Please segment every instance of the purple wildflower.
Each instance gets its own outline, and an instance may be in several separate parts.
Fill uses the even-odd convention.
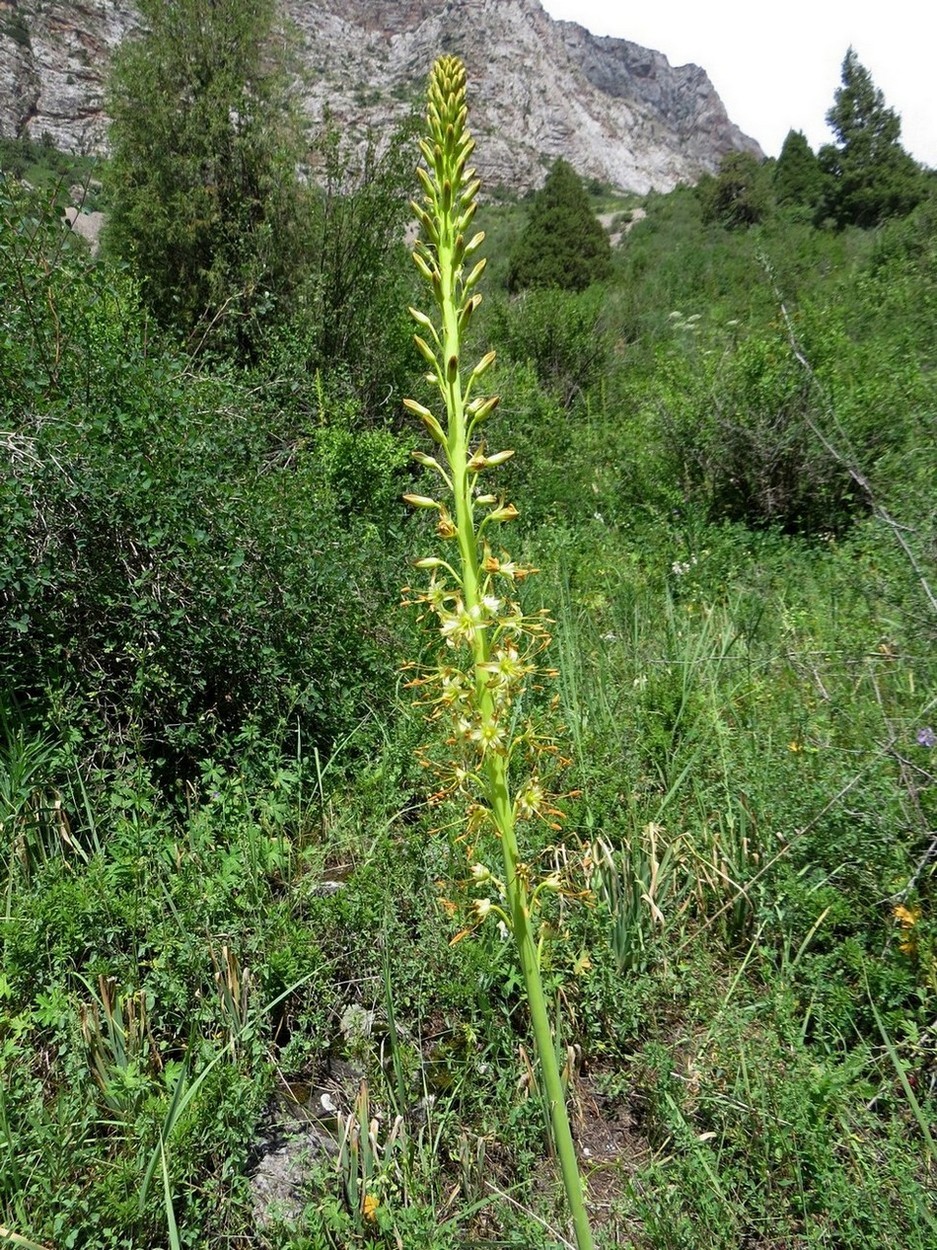
[[[926,748],[933,748],[937,743],[937,734],[932,727],[926,726],[919,729],[916,736],[916,740],[919,745]]]

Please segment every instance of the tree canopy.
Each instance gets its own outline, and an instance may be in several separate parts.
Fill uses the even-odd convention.
[[[799,206],[814,208],[823,189],[823,175],[817,158],[803,132],[791,129],[785,139],[774,172],[774,189],[778,206]]]
[[[818,161],[827,178],[822,213],[839,227],[850,225],[871,227],[888,218],[906,214],[923,198],[926,188],[921,169],[900,144],[901,123],[898,114],[886,105],[883,94],[875,85],[869,72],[859,61],[855,50],[850,46],[843,61],[841,82],[826,118],[838,141],[821,148]]]

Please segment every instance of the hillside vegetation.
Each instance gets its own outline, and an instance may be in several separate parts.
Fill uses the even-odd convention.
[[[432,804],[423,754],[444,746],[439,725],[414,708],[400,670],[432,645],[401,593],[427,543],[425,519],[401,501],[430,481],[408,452],[425,444],[400,402],[426,389],[407,314],[417,277],[402,241],[417,154],[411,139],[357,160],[327,134],[307,159],[323,180],[279,183],[292,139],[263,126],[263,94],[238,118],[227,165],[195,205],[185,187],[207,167],[197,159],[159,169],[119,147],[112,166],[73,168],[62,155],[11,144],[0,193],[0,1240],[20,1247],[567,1247],[561,1195],[545,1146],[520,975],[494,923],[453,944],[471,894],[459,806]],[[937,1062],[937,342],[937,185],[887,148],[862,192],[851,111],[836,156],[792,140],[776,164],[731,159],[713,180],[635,201],[561,173],[565,192],[614,217],[612,254],[590,242],[602,279],[584,286],[555,237],[556,280],[530,261],[551,218],[536,201],[489,203],[479,211],[489,263],[472,343],[498,351],[489,444],[517,453],[495,473],[520,515],[511,528],[512,555],[540,570],[520,587],[526,608],[550,610],[555,685],[530,700],[556,700],[566,823],[534,827],[532,858],[587,857],[589,895],[555,901],[543,960],[598,1245],[658,1250],[933,1247]],[[93,176],[116,225],[97,259],[61,224],[57,184]],[[269,1181],[270,1157],[292,1133],[306,1151],[286,1150],[290,1184]],[[884,105],[847,56],[841,92],[870,88],[873,121]],[[167,203],[193,212],[159,249]],[[246,204],[235,231],[212,199],[222,193]]]

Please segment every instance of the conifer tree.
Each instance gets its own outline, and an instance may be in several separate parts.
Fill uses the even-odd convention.
[[[275,0],[173,0],[138,0],[144,24],[141,34],[125,43],[116,55],[109,87],[111,134],[109,247],[132,264],[143,280],[144,296],[158,321],[199,343],[209,334],[212,344],[242,356],[255,350],[264,316],[284,296],[295,276],[302,214],[296,209],[300,189],[295,172],[303,135],[291,106],[283,34],[277,29]]]
[[[551,287],[580,292],[592,283],[607,278],[611,268],[611,249],[608,235],[594,214],[581,180],[569,163],[561,158],[554,163],[543,187],[534,198],[528,222],[511,255],[508,278],[508,288],[513,292],[529,287]]]
[[[921,169],[900,144],[901,121],[897,113],[886,106],[883,94],[874,84],[870,73],[859,61],[854,49],[850,47],[843,62],[841,83],[825,120],[837,136],[837,143],[824,146],[819,153],[819,163],[827,178],[821,215],[833,220],[838,227],[853,225],[870,228],[890,217],[906,215],[924,196],[925,182]]]
[[[777,203],[781,206],[800,206],[814,209],[822,192],[824,181],[818,159],[803,133],[792,129],[788,133],[781,150],[774,172],[774,187]]]

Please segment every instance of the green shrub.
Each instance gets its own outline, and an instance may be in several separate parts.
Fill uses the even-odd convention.
[[[160,324],[186,338],[193,348],[210,346],[240,358],[256,358],[266,326],[289,300],[302,266],[304,196],[295,172],[303,147],[302,131],[291,97],[290,68],[272,0],[236,0],[221,8],[201,0],[184,0],[171,6],[142,0],[143,27],[117,49],[108,89],[111,158],[107,168],[111,211],[105,243],[141,277],[144,300]]]
[[[703,179],[697,189],[701,201],[703,223],[717,223],[729,229],[748,227],[760,223],[767,215],[771,206],[771,190],[769,176],[761,164],[752,154],[745,152],[733,152],[723,158],[717,176]]]
[[[693,358],[671,357],[665,365],[668,382],[661,400],[663,424],[675,473],[706,501],[712,516],[806,533],[841,531],[868,503],[859,494],[847,468],[825,450],[807,422],[825,420],[811,381],[784,340],[757,337],[745,341],[732,353]]]
[[[385,553],[372,521],[393,518],[400,457],[390,436],[374,430],[361,441],[328,426],[284,445],[278,437],[278,413],[234,376],[197,374],[188,363],[153,343],[132,282],[93,265],[53,220],[45,223],[9,206],[0,229],[0,246],[6,259],[0,352],[10,470],[0,482],[3,523],[0,543],[0,678],[7,692],[54,718],[61,729],[126,754],[142,750],[151,758],[188,758],[228,741],[252,718],[268,729],[298,716],[311,740],[324,741],[345,732],[389,674],[384,641]]]
[[[577,294],[556,289],[531,290],[509,303],[498,302],[489,314],[489,326],[492,340],[496,348],[510,359],[521,364],[532,364],[540,384],[566,408],[602,375],[609,359],[609,345],[602,326],[604,294],[599,287]]]

